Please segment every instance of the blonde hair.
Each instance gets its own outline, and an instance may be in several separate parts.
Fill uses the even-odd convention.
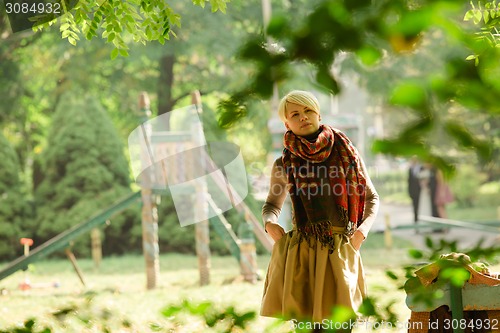
[[[278,114],[280,118],[283,122],[286,122],[286,103],[292,103],[304,106],[309,108],[314,111],[318,114],[320,114],[320,108],[319,103],[316,97],[311,93],[307,91],[296,90],[291,91],[281,99],[278,109]]]

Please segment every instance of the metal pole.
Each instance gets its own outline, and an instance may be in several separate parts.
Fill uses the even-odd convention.
[[[463,310],[462,291],[462,287],[457,287],[450,283],[450,299],[452,315],[452,327],[454,333],[464,333],[464,329],[460,327],[463,321],[464,317]]]

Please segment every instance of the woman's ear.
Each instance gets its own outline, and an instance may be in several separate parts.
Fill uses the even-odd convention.
[[[286,130],[290,130],[290,128],[287,122],[284,123],[286,128],[288,129]]]

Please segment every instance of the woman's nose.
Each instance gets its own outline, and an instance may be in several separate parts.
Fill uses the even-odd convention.
[[[307,120],[308,119],[306,115],[307,114],[303,114],[301,117],[301,121]]]

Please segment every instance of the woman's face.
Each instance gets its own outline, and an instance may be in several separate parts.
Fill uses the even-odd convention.
[[[292,131],[295,134],[301,136],[305,136],[313,134],[318,131],[320,124],[321,118],[319,114],[308,107],[301,105],[293,103],[287,103],[285,112],[286,120],[285,125],[287,129]]]

